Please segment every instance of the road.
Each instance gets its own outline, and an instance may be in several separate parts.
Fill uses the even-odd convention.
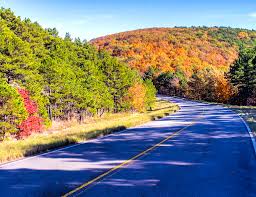
[[[229,110],[217,105],[206,104],[168,97],[162,97],[180,105],[180,111],[157,121],[153,121],[143,125],[84,143],[34,157],[0,166],[0,196],[60,196],[68,193],[72,196],[111,196],[126,197],[137,196],[142,197],[146,196],[199,197],[248,197],[256,196],[256,159],[250,137],[245,126],[238,115]]]

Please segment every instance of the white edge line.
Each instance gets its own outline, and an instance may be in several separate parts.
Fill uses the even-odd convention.
[[[250,128],[243,118],[238,114],[237,114],[240,118],[244,124],[250,136],[254,150],[255,155],[256,157],[256,141],[251,129]]]
[[[247,131],[248,132],[251,139],[252,145],[254,150],[255,158],[256,156],[256,139],[253,133],[252,132],[252,131],[246,122],[238,113],[231,109],[227,107],[220,104],[210,103],[205,103],[203,102],[190,100],[185,98],[181,98],[177,97],[179,99],[190,101],[194,102],[199,103],[210,105],[214,105],[225,109],[237,115],[241,120],[245,126]]]
[[[225,106],[222,106],[218,104],[215,104],[219,106],[220,106],[229,111],[237,115],[243,123],[246,128],[247,131],[251,139],[252,145],[254,150],[255,158],[256,156],[256,140],[254,135],[252,131],[246,122],[238,113],[231,109]]]

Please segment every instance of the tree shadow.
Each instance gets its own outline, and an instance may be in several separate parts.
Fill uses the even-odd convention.
[[[181,105],[180,111],[162,119],[120,132],[116,133],[75,146],[6,165],[0,167],[0,181],[1,185],[0,196],[59,196],[96,177],[158,143],[175,132],[196,121],[196,123],[183,131],[178,135],[160,145],[151,152],[140,157],[130,164],[112,173],[97,184],[93,184],[81,194],[88,196],[228,196],[253,196],[256,192],[256,163],[250,138],[243,124],[237,115],[226,109],[216,106],[211,106],[203,104],[193,105]]]

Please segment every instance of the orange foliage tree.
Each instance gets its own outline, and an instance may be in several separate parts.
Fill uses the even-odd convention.
[[[145,111],[146,107],[146,89],[144,85],[140,83],[136,82],[138,83],[136,83],[128,89],[128,93],[125,99],[129,105],[131,109],[136,111],[141,112]]]

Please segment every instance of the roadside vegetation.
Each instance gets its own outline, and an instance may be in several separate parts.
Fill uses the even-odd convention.
[[[90,139],[105,135],[147,122],[151,120],[155,120],[177,111],[179,108],[178,106],[167,101],[158,100],[152,107],[152,109],[141,113],[137,112],[109,113],[107,113],[100,117],[95,117],[88,119],[85,123],[81,124],[75,124],[67,128],[63,128],[56,131],[51,131],[40,133],[35,133],[26,138],[22,140],[16,140],[12,139],[3,141],[0,145],[0,161],[1,163],[28,156],[43,152],[59,147],[84,141]]]
[[[240,115],[247,123],[251,129],[255,136],[256,136],[256,107],[254,106],[231,106],[229,105],[228,107]]]
[[[242,47],[240,50],[239,55],[237,59],[231,66],[230,70],[228,74],[228,77],[236,90],[236,94],[232,98],[231,102],[240,106],[228,106],[232,109],[238,113],[247,122],[254,134],[256,133],[256,46],[252,47]]]
[[[236,90],[236,94],[231,98],[231,103],[241,105],[248,105],[256,106],[256,45],[252,47],[241,47],[239,53],[238,57],[231,66],[229,71],[227,75],[228,78]]]
[[[58,37],[58,31],[54,28],[43,29],[37,22],[33,22],[29,19],[22,20],[20,17],[16,17],[11,10],[2,8],[0,11],[0,125],[0,142],[9,138],[25,138],[34,133],[41,132],[43,129],[51,127],[52,121],[69,121],[74,119],[82,124],[86,119],[106,113],[120,113],[132,111],[144,112],[146,110],[151,108],[155,100],[156,90],[152,82],[148,79],[143,80],[137,71],[132,69],[127,65],[103,50],[97,50],[91,44],[86,41],[82,41],[78,38],[73,40],[68,32],[64,38]]]
[[[185,97],[191,99],[230,104],[256,106],[256,49],[254,42],[256,35],[256,31],[236,28],[215,27],[211,28],[203,27],[179,28],[154,28],[120,33],[95,39],[90,42],[78,38],[72,39],[69,33],[63,38],[58,35],[57,29],[53,28],[44,29],[36,22],[18,17],[9,9],[0,8],[0,161],[5,161],[33,154],[69,144],[78,142],[126,128],[161,116],[168,111],[175,111],[177,107],[158,107],[165,102],[158,102],[157,109],[153,110],[157,92],[161,94]],[[255,108],[242,108],[237,109],[254,129],[255,117]],[[55,123],[64,124],[74,122],[73,126],[66,128],[58,128],[56,132],[49,132]]]

